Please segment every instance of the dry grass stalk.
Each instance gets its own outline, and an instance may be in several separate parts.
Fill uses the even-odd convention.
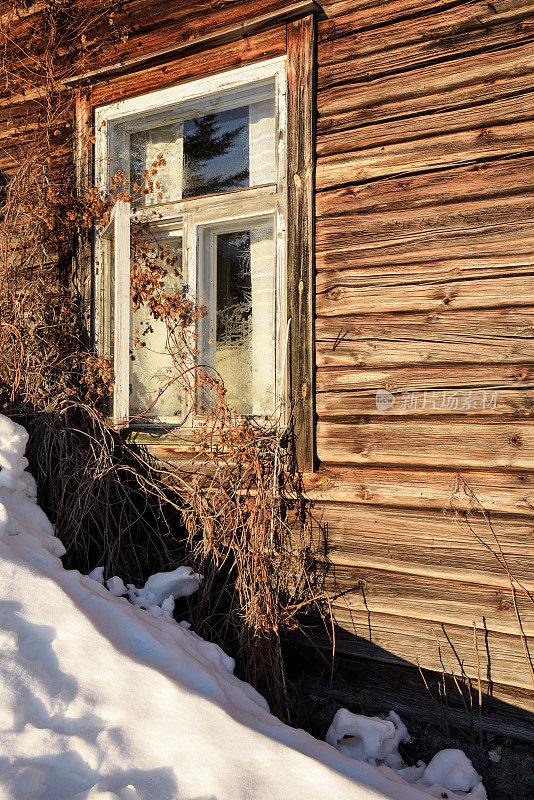
[[[517,598],[518,592],[527,597],[530,602],[534,604],[534,599],[526,588],[511,572],[508,561],[491,520],[489,513],[483,506],[470,486],[461,476],[457,473],[455,491],[462,491],[468,499],[472,508],[482,515],[487,528],[495,544],[495,550],[475,531],[466,512],[458,519],[466,524],[473,535],[494,557],[506,574],[510,585],[511,597],[527,667],[534,688],[534,668],[528,642],[520,612]]]
[[[29,99],[30,111],[23,121],[12,119],[6,124],[17,130],[17,145],[10,149],[11,166],[3,191],[3,212],[0,222],[0,400],[2,410],[30,426],[32,468],[40,485],[41,498],[67,548],[69,564],[85,570],[99,562],[110,573],[137,582],[156,569],[171,568],[192,558],[207,577],[194,612],[198,630],[237,654],[241,675],[266,693],[278,714],[289,704],[281,644],[285,633],[298,627],[300,615],[310,606],[321,607],[321,569],[313,554],[310,515],[291,453],[291,425],[282,429],[277,414],[267,426],[239,417],[226,402],[224,385],[217,374],[202,365],[188,331],[203,312],[188,296],[166,294],[164,278],[169,266],[168,254],[153,245],[148,224],[134,231],[131,284],[132,303],[166,325],[174,369],[162,393],[177,381],[191,393],[191,402],[207,396],[206,421],[199,433],[196,447],[204,468],[201,474],[187,476],[154,461],[143,448],[130,445],[105,417],[105,400],[113,388],[111,364],[90,349],[72,284],[73,244],[79,234],[91,233],[94,221],[105,223],[114,202],[157,191],[157,170],[164,158],[159,155],[140,185],[131,186],[122,172],[113,176],[108,197],[102,198],[95,189],[80,197],[73,182],[71,158],[74,96],[60,82],[91,56],[91,45],[98,47],[99,27],[113,18],[114,6],[106,1],[89,9],[75,0],[45,0],[34,33],[22,43],[15,40],[13,30],[26,9],[13,1],[0,29],[0,66],[6,90]],[[137,332],[140,344],[146,331]]]

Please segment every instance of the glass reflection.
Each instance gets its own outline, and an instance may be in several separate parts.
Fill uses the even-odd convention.
[[[160,319],[155,319],[143,303],[137,310],[131,309],[130,329],[131,333],[130,348],[131,355],[130,368],[130,416],[141,416],[145,420],[171,421],[182,414],[183,391],[180,380],[173,380],[178,374],[173,357],[175,344],[171,341],[166,323]],[[165,266],[166,274],[162,279],[164,283],[163,292],[169,295],[175,295],[183,291],[182,262],[182,241],[180,237],[169,241],[157,243],[145,259],[148,269],[152,260],[159,265]]]
[[[130,132],[126,141],[126,153],[120,152],[119,163],[129,165],[130,186],[137,205],[150,205],[211,194],[216,194],[241,188],[275,182],[274,101],[272,97],[248,105]]]
[[[274,243],[272,225],[236,232],[218,234],[216,246],[216,269],[217,281],[215,367],[223,380],[227,391],[226,398],[230,406],[243,415],[267,416],[274,412]]]

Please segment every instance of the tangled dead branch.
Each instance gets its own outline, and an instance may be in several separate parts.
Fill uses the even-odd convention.
[[[283,635],[299,626],[300,615],[312,605],[320,609],[322,570],[314,552],[311,521],[292,454],[290,424],[283,427],[277,414],[267,425],[239,417],[227,403],[225,388],[217,373],[201,364],[188,330],[203,313],[187,295],[166,293],[164,277],[175,265],[167,252],[152,242],[149,225],[133,232],[131,285],[132,305],[148,314],[148,327],[137,331],[135,344],[140,346],[153,321],[164,322],[173,369],[161,392],[178,382],[194,404],[201,395],[206,419],[195,440],[195,469],[186,472],[155,461],[145,449],[129,441],[127,426],[117,431],[106,418],[105,401],[113,387],[111,364],[91,348],[71,284],[75,237],[106,221],[115,202],[158,190],[157,171],[163,156],[158,157],[139,185],[130,186],[122,172],[114,176],[106,199],[93,190],[80,197],[73,182],[72,153],[73,96],[60,82],[91,55],[91,40],[98,47],[97,29],[114,15],[114,7],[105,0],[88,8],[75,0],[46,0],[28,36],[19,42],[14,32],[26,9],[12,1],[0,27],[2,72],[5,89],[18,97],[25,114],[13,113],[5,126],[12,134],[4,151],[6,167],[0,223],[0,409],[24,422],[31,432],[31,467],[38,481],[41,502],[52,518],[67,549],[68,564],[84,571],[102,563],[108,577],[115,573],[135,584],[156,570],[172,568],[187,560],[206,576],[202,590],[191,612],[197,630],[236,655],[240,674],[266,694],[278,714],[288,707],[282,650]]]

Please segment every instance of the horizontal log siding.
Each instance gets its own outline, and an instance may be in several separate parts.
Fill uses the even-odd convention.
[[[325,691],[346,704],[362,695],[362,676],[371,712],[385,696],[373,662],[381,661],[400,684],[389,694],[386,706],[410,712],[419,687],[418,709],[428,698],[413,664],[440,671],[440,647],[446,668],[478,678],[473,622],[481,661],[483,691],[490,693],[488,727],[500,731],[498,719],[512,721],[514,732],[527,736],[518,708],[533,710],[533,695],[499,545],[524,588],[534,590],[534,506],[533,437],[529,421],[534,405],[533,333],[534,329],[534,87],[533,0],[454,0],[320,0],[325,14],[318,24],[316,226],[316,348],[319,469],[305,480],[316,518],[327,527],[338,657],[345,672],[355,665],[352,686],[326,676]],[[99,49],[89,65],[80,63],[81,71],[116,64],[286,6],[288,0],[142,0],[127,0],[95,37]],[[92,85],[89,102],[96,105],[285,53],[287,29],[283,26],[129,75],[106,78]],[[39,113],[39,92],[0,95],[0,169],[10,174],[25,144],[20,130]],[[473,504],[455,485],[457,469],[469,481],[482,505],[491,513],[496,540],[479,513],[468,524],[443,509],[466,513]],[[71,128],[61,132],[50,168],[56,175],[70,166]],[[33,35],[38,4],[21,13],[14,38],[21,43]],[[188,448],[151,443],[154,454],[182,463]],[[517,601],[528,637],[534,635],[532,607],[520,591]],[[499,392],[495,408],[467,405],[471,393]],[[436,403],[408,409],[407,393],[435,392]],[[376,408],[376,390],[390,391],[396,403],[387,413]],[[446,399],[456,392],[458,407]]]
[[[400,0],[323,2],[327,17],[319,22],[316,229],[316,330],[318,471],[305,480],[317,516],[327,528],[338,652],[361,659],[413,665],[477,677],[509,687],[507,703],[516,691],[519,708],[534,710],[533,686],[500,546],[511,571],[530,589],[534,587],[534,433],[530,418],[534,412],[534,102],[534,4],[529,0],[451,3]],[[531,649],[534,645],[534,611],[523,589],[517,605]],[[458,471],[490,514],[494,533],[456,480]],[[391,392],[393,407],[376,408],[376,390]]]

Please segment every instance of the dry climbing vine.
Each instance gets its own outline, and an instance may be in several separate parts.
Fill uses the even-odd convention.
[[[115,202],[159,192],[157,173],[164,156],[158,156],[140,182],[131,186],[123,173],[114,174],[106,198],[93,188],[80,197],[74,182],[72,159],[73,93],[61,82],[84,63],[98,47],[104,31],[112,38],[115,8],[104,0],[87,5],[73,0],[47,0],[38,11],[12,1],[1,21],[1,67],[5,95],[11,98],[10,110],[4,113],[3,181],[0,226],[0,399],[2,411],[23,420],[31,432],[30,461],[39,486],[41,502],[56,522],[58,534],[67,546],[67,563],[85,571],[101,563],[107,572],[137,583],[151,572],[193,560],[205,577],[201,593],[189,608],[196,630],[236,654],[240,675],[265,692],[278,714],[288,707],[288,691],[281,648],[285,633],[298,627],[302,610],[320,606],[321,571],[312,546],[311,518],[292,456],[290,424],[282,428],[278,414],[265,425],[240,416],[229,406],[220,376],[202,364],[190,331],[203,312],[185,292],[172,294],[165,290],[165,276],[177,266],[169,252],[152,240],[149,222],[133,230],[131,292],[133,308],[142,308],[149,321],[135,331],[134,345],[140,348],[153,320],[165,325],[173,368],[161,392],[178,383],[193,405],[202,397],[205,420],[193,442],[194,458],[186,471],[160,463],[110,425],[104,409],[113,386],[111,364],[91,347],[73,285],[76,239],[107,220]]]

